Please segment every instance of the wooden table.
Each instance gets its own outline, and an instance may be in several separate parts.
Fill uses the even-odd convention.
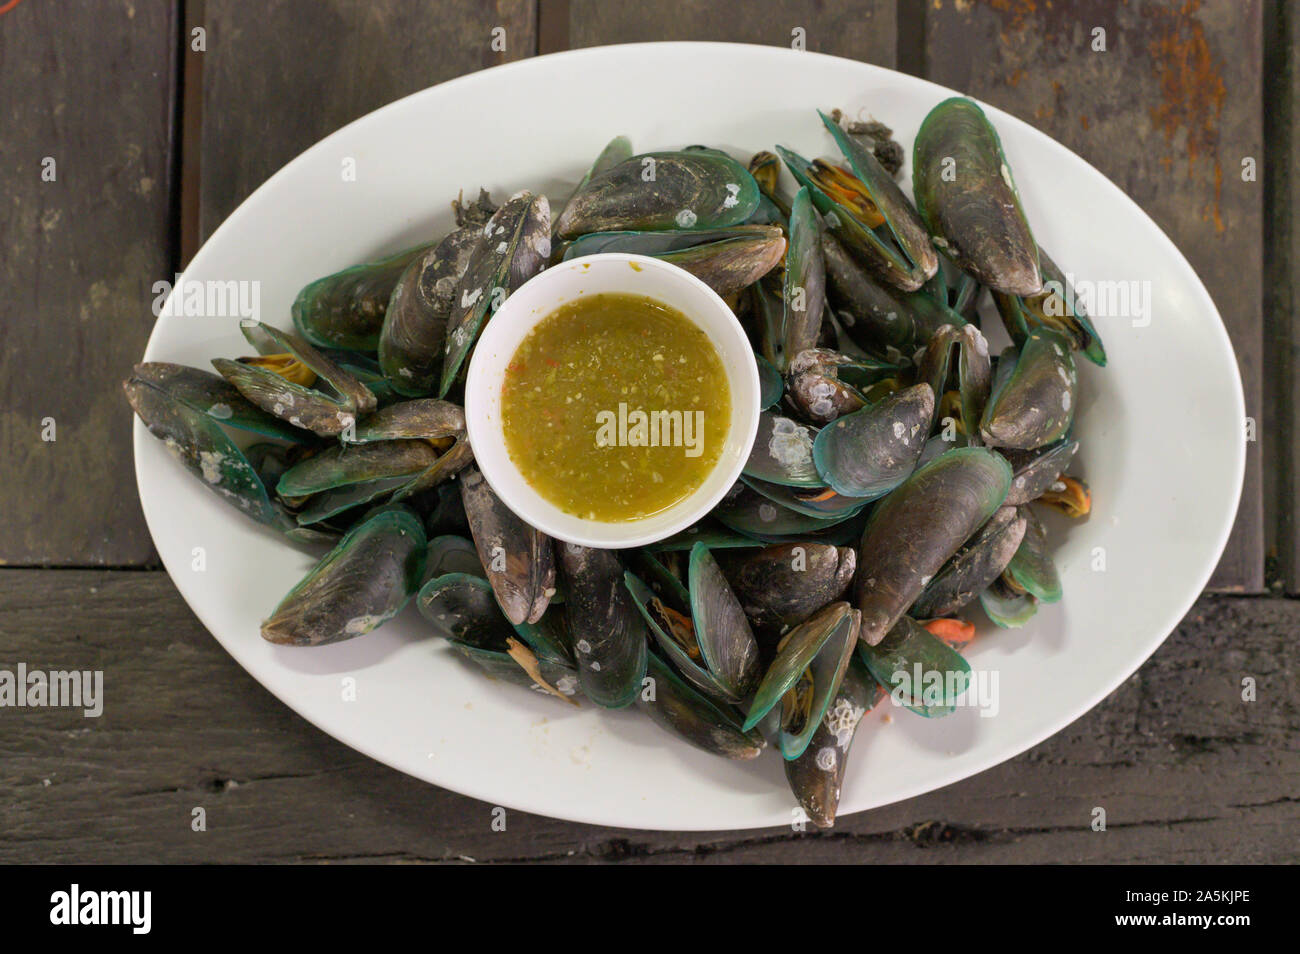
[[[63,709],[0,711],[0,861],[710,860],[737,861],[1297,861],[1300,695],[1295,678],[1300,617],[1300,537],[1293,522],[1300,458],[1292,225],[1296,201],[1297,11],[1259,0],[988,0],[790,0],[745,5],[657,0],[365,0],[131,0],[0,0],[0,255],[3,407],[0,430],[0,667],[104,669],[113,703],[97,721]],[[1015,113],[1087,158],[1143,206],[1182,248],[1214,296],[1234,340],[1256,429],[1239,521],[1211,588],[1156,655],[1101,706],[1022,757],[936,793],[844,820],[829,834],[770,831],[693,835],[601,829],[512,813],[505,832],[491,830],[490,806],[417,782],[362,757],[307,724],[261,689],[201,628],[160,568],[138,507],[131,462],[130,417],[118,387],[151,330],[152,283],[170,277],[235,206],[283,163],[344,123],[398,97],[475,69],[562,49],[641,40],[707,39],[788,45],[799,30],[807,47],[928,77]],[[1106,808],[1108,831],[1090,830],[1093,807]],[[1242,701],[1243,678],[1255,678],[1258,701]],[[207,831],[191,830],[194,808],[206,810]]]

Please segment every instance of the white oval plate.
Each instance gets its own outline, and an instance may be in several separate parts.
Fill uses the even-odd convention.
[[[1188,263],[1149,217],[1088,163],[1014,117],[985,107],[1001,135],[1037,237],[1063,268],[1082,280],[1150,282],[1150,321],[1099,318],[1111,365],[1103,371],[1081,360],[1080,455],[1096,508],[1088,521],[1053,531],[1066,596],[1019,631],[983,630],[968,654],[974,669],[998,674],[999,712],[991,718],[970,707],[933,722],[884,704],[862,722],[843,788],[840,817],[933,790],[1000,763],[1053,734],[1103,699],[1146,660],[1191,606],[1217,562],[1235,514],[1244,468],[1242,391],[1232,349],[1215,307]],[[486,186],[498,201],[525,186],[561,201],[612,135],[628,134],[639,151],[708,143],[743,157],[779,142],[810,156],[834,154],[813,107],[877,116],[909,150],[921,118],[950,91],[905,75],[836,57],[757,46],[673,43],[591,49],[521,61],[447,82],[387,106],[338,131],[291,162],[246,200],[196,255],[185,279],[260,281],[261,319],[286,328],[295,292],[319,275],[443,234],[449,227],[448,199]],[[344,743],[401,771],[496,805],[594,824],[652,829],[706,830],[788,825],[794,804],[777,755],[733,764],[699,752],[634,711],[572,710],[548,698],[486,679],[429,636],[413,609],[363,639],[315,649],[274,646],[260,639],[259,623],[312,564],[310,556],[238,514],[187,474],[137,421],[135,451],[139,490],[151,533],[168,572],[197,616],[244,668],[299,714]],[[145,358],[208,367],[210,357],[247,353],[236,318],[163,316],[154,328]],[[355,701],[344,701],[343,681],[355,678]],[[205,550],[206,570],[194,571],[196,546]]]

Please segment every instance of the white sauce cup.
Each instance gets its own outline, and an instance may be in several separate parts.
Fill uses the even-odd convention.
[[[759,417],[759,378],[752,348],[741,325],[727,304],[706,284],[677,266],[646,256],[622,253],[603,253],[560,263],[543,271],[515,291],[485,323],[471,359],[467,377],[465,404],[469,438],[479,469],[498,496],[522,520],[558,540],[595,548],[614,549],[641,546],[668,537],[695,523],[717,505],[738,478],[755,439]],[[730,421],[723,447],[711,472],[694,491],[667,509],[643,518],[619,522],[591,520],[566,512],[539,494],[519,471],[506,449],[501,412],[501,397],[506,369],[522,340],[543,319],[563,305],[581,297],[604,293],[645,296],[677,310],[698,326],[713,344],[725,369],[730,391]]]

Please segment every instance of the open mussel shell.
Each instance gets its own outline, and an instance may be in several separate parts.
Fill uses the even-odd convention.
[[[902,259],[887,245],[882,246],[890,255],[892,266],[888,271],[898,287],[914,292],[938,270],[938,259],[924,224],[908,199],[889,172],[885,170],[872,152],[857,138],[851,135],[827,115],[819,111],[821,119],[881,216]]]
[[[797,757],[810,739],[815,726],[837,689],[857,638],[858,615],[847,602],[837,602],[825,607],[795,627],[783,637],[776,654],[755,691],[744,724],[746,730],[755,727],[777,705],[784,705],[781,721],[782,749],[787,758]],[[795,705],[786,695],[791,692],[800,697]]]
[[[858,657],[853,655],[841,681],[839,688],[802,754],[783,763],[788,783],[799,803],[817,828],[830,828],[834,823],[851,745],[862,718],[883,696],[877,684]]]
[[[917,291],[938,267],[937,258],[918,215],[901,190],[870,153],[822,113],[823,120],[852,168],[852,172],[818,161],[811,162],[793,151],[777,145],[776,149],[800,186],[808,188],[813,202],[830,234],[881,281],[905,291]]]
[[[679,152],[655,152],[632,157],[595,175],[573,196],[556,223],[556,234],[568,240],[587,233],[622,230],[642,231],[725,227],[743,224],[758,207],[759,190],[750,173],[739,163],[717,150],[691,150]]]
[[[685,598],[685,613],[674,586],[655,588],[629,570],[624,577],[625,587],[642,616],[660,651],[694,687],[712,699],[722,703],[736,704],[743,700],[725,686],[718,677],[707,668],[700,653],[694,621],[689,614],[689,595],[682,589],[681,596]]]
[[[872,675],[896,703],[928,718],[943,717],[955,711],[959,698],[970,683],[970,665],[961,655],[910,617],[902,616],[883,640],[874,646],[859,641],[857,648],[859,656]]]
[[[779,745],[783,760],[794,760],[804,753],[834,698],[854,654],[860,622],[860,612],[850,608],[847,619],[838,619],[829,638],[804,672],[795,688],[787,692],[782,700]]]
[[[470,463],[473,457],[468,444],[464,412],[462,408],[447,401],[425,398],[396,403],[381,409],[359,423],[352,434],[352,441],[359,444],[381,441],[402,440],[424,442],[453,440],[453,444],[440,453],[431,466],[413,478],[396,493],[394,499],[398,500],[432,487],[453,476]]]
[[[995,581],[979,595],[981,606],[991,621],[1001,628],[1017,628],[1026,624],[1037,613],[1037,599],[1029,593],[1014,588],[1006,583],[1004,576]]]
[[[464,469],[459,479],[463,504],[473,538],[490,583],[505,614],[512,623],[538,622],[555,592],[556,566],[551,538],[519,519],[497,496],[475,466]]]
[[[918,131],[914,147],[913,184],[918,206],[935,243],[963,269],[995,291],[1022,296],[1038,295],[1042,287],[1038,252],[997,133],[979,106],[967,98],[953,97],[938,104],[927,116]]]
[[[1045,328],[1037,328],[1032,331],[1018,354],[1014,348],[1005,349],[999,360],[990,395],[980,425],[981,436],[989,446],[1033,450],[1065,437],[1072,424],[1076,405],[1077,373],[1068,343],[1060,334]]]
[[[1028,593],[1041,602],[1048,603],[1058,602],[1062,597],[1062,586],[1058,571],[1052,557],[1046,529],[1030,507],[1024,506],[1018,508],[1020,515],[1026,522],[1026,529],[1022,540],[1006,568],[1006,577],[1018,588]]]
[[[977,598],[1007,567],[1023,540],[1027,523],[1025,516],[1014,506],[1002,506],[958,551],[933,578],[909,611],[914,617],[924,619],[951,615]]]
[[[459,377],[490,310],[495,311],[506,297],[544,267],[551,256],[550,212],[547,197],[524,191],[515,195],[497,210],[483,227],[454,293],[446,328],[438,395],[444,398]]]
[[[262,625],[260,634],[270,642],[288,645],[319,645],[346,640],[367,633],[398,613],[420,585],[427,546],[424,529],[419,519],[406,508],[383,508],[353,528],[281,602]]]
[[[735,717],[684,682],[668,665],[652,653],[648,658],[647,678],[650,685],[636,695],[636,705],[657,723],[705,751],[733,760],[748,760],[757,757],[767,745],[757,731],[745,732]]]
[[[856,552],[851,548],[813,542],[772,544],[757,550],[741,550],[719,555],[719,562],[747,616],[755,626],[768,630],[777,630],[796,625],[827,605],[843,597],[852,579],[856,565]]]
[[[163,441],[168,450],[209,489],[260,523],[277,524],[279,513],[258,472],[222,428],[219,421],[240,418],[254,423],[260,419],[240,396],[226,393],[197,377],[205,372],[188,375],[173,365],[144,364],[136,367],[135,372],[123,385],[128,402],[153,436]],[[208,393],[224,398],[219,401],[203,410]],[[223,409],[230,406],[229,416]]]
[[[880,402],[836,419],[820,431],[814,444],[813,456],[819,476],[837,493],[866,502],[883,496],[903,481],[913,470],[924,447],[934,409],[934,394],[929,384],[922,383],[893,393]]]
[[[692,618],[703,664],[732,699],[743,699],[752,692],[760,677],[759,650],[751,628],[740,603],[709,549],[702,543],[696,543],[690,552],[688,582]]]
[[[567,261],[590,255],[617,252],[631,253],[657,257],[735,239],[769,239],[783,237],[780,227],[740,225],[725,228],[707,229],[680,229],[674,228],[651,231],[618,230],[588,233],[562,245],[562,260]]]
[[[808,189],[804,187],[799,190],[792,203],[789,224],[789,246],[782,286],[783,316],[782,354],[787,361],[799,353],[816,345],[822,328],[822,315],[826,299],[826,275],[821,242],[822,228]]]
[[[979,443],[979,425],[988,400],[992,384],[992,369],[988,343],[979,329],[970,323],[959,326],[945,325],[936,330],[925,349],[917,370],[917,378],[928,383],[936,396],[936,418],[939,399],[947,392],[954,377],[960,403],[962,431],[972,443]]]
[[[358,418],[373,411],[377,405],[377,398],[364,384],[302,338],[257,322],[241,322],[241,331],[258,352],[259,357],[236,360],[217,358],[211,361],[218,372],[254,404],[276,417],[322,436],[336,436],[354,424]]]
[[[325,530],[341,521],[345,522],[356,513],[355,509],[367,504],[371,505],[391,499],[413,480],[419,470],[392,477],[360,478],[354,483],[344,483],[315,493],[304,499],[280,494],[280,499],[293,507],[297,524],[301,527]]]
[[[294,325],[302,336],[318,347],[365,351],[373,351],[377,348],[391,294],[401,275],[411,262],[422,258],[432,247],[426,244],[407,249],[371,263],[355,265],[311,282],[300,291],[291,308]]]
[[[458,212],[458,227],[433,248],[409,263],[392,289],[377,344],[379,363],[386,380],[395,391],[405,396],[416,397],[432,393],[439,385],[447,326],[457,285],[468,268],[472,256],[482,237],[483,228],[494,210],[483,192],[478,203]]]
[[[571,544],[559,544],[559,559],[566,591],[566,609],[582,690],[594,703],[607,708],[619,708],[629,705],[640,690],[647,666],[647,629],[639,611],[624,586],[624,569],[616,552]]]
[[[999,449],[1011,464],[1013,471],[1012,485],[1006,501],[1006,505],[1019,505],[1036,500],[1053,486],[1072,460],[1079,447],[1079,441],[1064,439],[1053,444],[1027,451],[1011,449]]]
[[[1046,326],[1062,334],[1071,344],[1073,350],[1078,351],[1098,366],[1105,366],[1107,359],[1101,339],[1067,278],[1040,246],[1039,250],[1043,289],[1038,295],[1023,297],[994,292],[993,297],[996,307],[1013,342],[1022,346],[1033,327]]]
[[[1010,486],[1011,470],[1005,459],[987,448],[968,447],[949,450],[921,468],[877,504],[868,521],[859,546],[854,599],[863,616],[860,640],[870,645],[878,644],[917,598],[933,577],[964,543],[1002,506]]]

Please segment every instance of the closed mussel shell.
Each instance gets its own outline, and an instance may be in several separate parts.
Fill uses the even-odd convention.
[[[366,634],[399,612],[420,585],[427,544],[422,524],[412,512],[403,508],[387,508],[379,511],[352,529],[283,600],[261,627],[262,636],[270,642],[289,645],[318,645],[340,641]]]
[[[461,225],[433,248],[409,263],[392,289],[377,344],[380,366],[387,381],[398,393],[408,396],[423,396],[437,389],[442,362],[447,322],[450,316],[455,288],[467,269],[473,252],[481,239],[483,228],[492,210],[484,194],[477,205],[470,207]]]
[[[566,591],[566,606],[580,682],[584,693],[597,704],[607,708],[620,708],[630,704],[640,689],[646,671],[648,634],[644,620],[625,587],[623,566],[616,552],[561,543],[558,552]]]
[[[378,344],[388,302],[399,278],[410,263],[423,257],[432,247],[426,244],[407,249],[374,262],[355,265],[311,282],[300,291],[292,306],[293,321],[300,334],[318,347],[366,351],[374,351]]]
[[[1033,329],[1019,353],[1010,348],[1005,350],[999,360],[990,396],[983,415],[980,428],[984,441],[991,446],[1018,449],[1034,449],[1054,442],[1067,435],[1072,424],[1076,406],[1077,375],[1068,342],[1058,333],[1045,328]]]
[[[462,500],[472,536],[491,585],[504,612],[511,623],[538,622],[555,593],[555,560],[551,538],[527,524],[510,511],[491,488],[476,467],[470,466],[462,472],[459,479]]]
[[[912,471],[923,450],[934,410],[934,394],[929,384],[922,383],[893,393],[880,402],[836,419],[820,431],[814,444],[813,456],[818,472],[828,485],[840,494],[864,500],[876,499],[899,485]]]
[[[993,290],[1021,296],[1036,295],[1042,288],[1038,252],[997,133],[977,104],[967,98],[955,97],[942,102],[929,113],[918,131],[914,147],[913,184],[918,207],[935,243],[961,267]]]
[[[718,555],[719,562],[746,614],[755,626],[770,628],[793,626],[842,596],[851,582],[856,566],[856,551],[851,548],[813,542],[772,544],[757,550],[742,550]]]
[[[876,505],[860,542],[854,588],[856,605],[863,613],[860,640],[870,645],[880,642],[935,575],[969,537],[1004,503],[1012,475],[1005,458],[983,447],[955,448],[927,463]]]
[[[703,229],[739,225],[745,222],[758,206],[759,190],[750,173],[740,163],[712,149],[676,152],[658,152],[634,156],[595,175],[574,195],[557,221],[555,230],[561,238],[572,239],[587,233],[620,230]]]
[[[959,550],[935,576],[909,611],[915,618],[928,618],[951,615],[978,597],[981,592],[1002,574],[1020,546],[1025,533],[1027,521],[1015,506],[1003,506]]]
[[[178,366],[140,365],[123,386],[130,405],[152,435],[163,441],[168,450],[209,489],[258,522],[272,524],[278,520],[278,512],[258,473],[220,425],[221,413],[214,417],[211,411],[200,411],[190,403],[191,394],[174,397],[167,385],[175,376],[166,369]]]

